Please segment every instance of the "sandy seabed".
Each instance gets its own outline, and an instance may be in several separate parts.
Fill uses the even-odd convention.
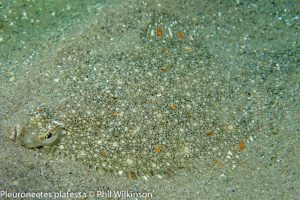
[[[12,1],[1,3],[0,33],[0,197],[6,199],[36,198],[53,199],[281,199],[296,199],[300,197],[299,154],[299,87],[300,29],[299,16],[300,6],[297,1],[280,1],[272,2],[190,0],[186,1],[120,1],[50,2]],[[51,116],[65,124],[67,133],[59,142],[54,154],[44,151],[45,148],[27,149],[10,138],[17,125],[28,126],[29,113],[41,105],[50,110]]]

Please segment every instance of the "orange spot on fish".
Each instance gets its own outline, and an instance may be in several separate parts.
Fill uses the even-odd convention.
[[[157,27],[156,30],[156,36],[161,38],[162,36],[163,38],[163,32],[161,28],[159,27]]]
[[[161,148],[162,147],[158,146],[155,148],[155,151],[158,155],[161,151]]]
[[[181,31],[177,33],[177,35],[179,39],[179,40],[183,40],[184,38],[184,33]]]
[[[238,148],[241,152],[246,146],[246,145],[242,140],[238,145]]]

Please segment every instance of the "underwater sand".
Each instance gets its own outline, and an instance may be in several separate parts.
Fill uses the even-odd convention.
[[[300,195],[299,180],[299,124],[299,74],[300,42],[299,3],[292,1],[270,3],[241,1],[224,2],[192,1],[176,1],[86,1],[82,3],[70,1],[54,2],[9,1],[1,3],[0,34],[0,138],[1,146],[0,157],[0,195],[4,198],[17,193],[45,193],[67,199],[73,199],[72,195],[86,195],[85,199],[115,199],[116,192],[123,192],[121,199],[134,199],[134,192],[140,193],[139,199],[296,199]],[[64,124],[67,133],[60,138],[52,155],[46,148],[28,149],[9,138],[17,125],[29,128],[30,114],[41,106],[45,107],[54,119]]]

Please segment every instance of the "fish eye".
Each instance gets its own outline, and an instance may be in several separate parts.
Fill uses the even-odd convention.
[[[47,135],[47,139],[51,138],[53,136],[51,132],[50,131]]]

